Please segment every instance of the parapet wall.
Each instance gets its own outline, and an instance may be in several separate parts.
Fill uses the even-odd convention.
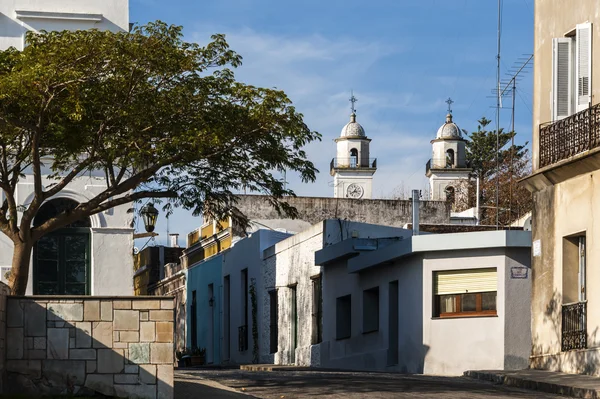
[[[298,219],[308,222],[312,225],[327,219],[340,219],[373,224],[377,224],[396,227],[400,227],[412,222],[412,200],[406,200],[364,199],[358,200],[342,198],[316,197],[289,197],[284,200],[297,209],[298,213]],[[251,220],[270,220],[281,219],[277,212],[270,204],[267,196],[255,195],[239,195],[237,205],[238,209]],[[420,223],[445,224],[450,223],[450,208],[449,203],[442,201],[422,201],[420,203]]]
[[[174,298],[124,297],[52,297],[48,296],[10,297],[6,298],[6,382],[3,393],[15,393],[29,395],[101,395],[132,398],[173,399],[174,331]],[[4,342],[1,338],[3,329],[0,319],[0,349]]]

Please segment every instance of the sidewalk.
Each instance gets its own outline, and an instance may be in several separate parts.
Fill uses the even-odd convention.
[[[587,375],[582,375],[570,374],[540,370],[527,369],[516,371],[468,371],[464,373],[465,376],[477,379],[515,387],[568,396],[577,398],[594,399],[600,399],[600,378]]]

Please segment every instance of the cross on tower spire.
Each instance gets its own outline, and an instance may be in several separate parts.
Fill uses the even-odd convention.
[[[451,106],[454,102],[450,97],[445,101],[448,105],[448,113],[451,114],[452,112]]]
[[[352,90],[351,93],[351,98],[348,100],[352,103],[351,108],[352,114],[354,114],[356,113],[355,104],[358,100],[354,95]]]

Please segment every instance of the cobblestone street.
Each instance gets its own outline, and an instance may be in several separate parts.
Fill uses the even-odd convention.
[[[367,398],[371,399],[438,398],[474,399],[487,398],[499,399],[504,398],[522,399],[547,398],[567,398],[542,392],[528,391],[460,377],[441,377],[377,373],[301,371],[252,372],[229,369],[231,370],[183,370],[175,372],[175,399],[199,398],[222,399],[246,398],[251,397],[267,399],[317,398],[324,399],[358,399]]]

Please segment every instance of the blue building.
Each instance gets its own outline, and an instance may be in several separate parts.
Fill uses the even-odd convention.
[[[220,319],[221,309],[223,251],[188,267],[186,287],[187,293],[187,315],[188,335],[186,344],[188,348],[206,348],[206,364],[221,364],[221,323]]]

